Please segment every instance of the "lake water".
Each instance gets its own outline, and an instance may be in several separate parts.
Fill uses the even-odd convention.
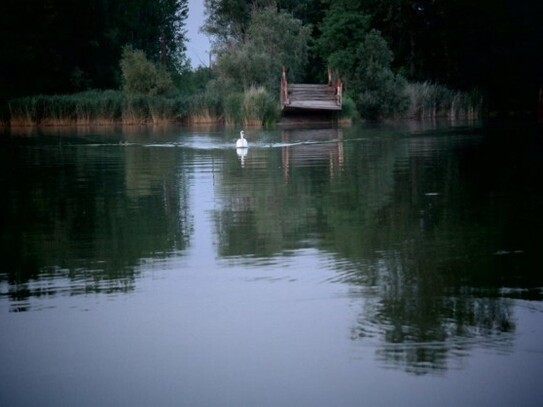
[[[305,129],[245,130],[251,147],[245,152],[235,152],[236,130],[138,129],[111,130],[53,129],[2,134],[0,142],[0,406],[540,406],[543,399],[543,291],[542,242],[543,133],[536,127],[510,123],[448,125],[435,123]]]

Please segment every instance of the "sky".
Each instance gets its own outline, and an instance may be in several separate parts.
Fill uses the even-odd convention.
[[[192,67],[196,67],[202,65],[209,66],[209,56],[210,42],[208,37],[199,31],[204,21],[204,0],[189,0],[189,14],[186,23],[187,35],[188,39],[187,46],[187,55],[191,62]]]

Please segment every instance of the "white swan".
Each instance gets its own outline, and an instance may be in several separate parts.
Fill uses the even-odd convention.
[[[244,132],[242,129],[240,132],[240,137],[237,141],[236,144],[236,148],[248,148],[248,144],[246,139],[244,137]]]

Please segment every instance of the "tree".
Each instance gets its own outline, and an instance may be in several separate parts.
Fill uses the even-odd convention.
[[[274,0],[204,0],[206,20],[202,30],[214,38],[217,45],[222,46],[229,42],[238,42],[243,41],[251,18],[251,13],[258,10],[269,7],[276,7],[278,3]]]
[[[119,47],[119,51],[126,45],[143,51],[150,59],[178,69],[185,65],[186,37],[185,23],[188,16],[188,0],[124,0],[120,1],[108,0],[109,5],[107,19],[111,22],[105,34]]]
[[[329,66],[334,69],[338,70],[343,77],[347,77],[349,73],[353,72],[357,64],[356,52],[359,45],[363,40],[365,35],[369,28],[369,16],[355,11],[345,11],[343,8],[335,7],[328,12],[323,21],[322,32],[321,36],[316,41],[316,48],[323,59],[327,61]]]
[[[316,42],[316,46],[322,58],[326,60],[330,67],[338,71],[344,82],[346,90],[353,99],[362,117],[373,120],[378,120],[402,111],[406,106],[406,99],[404,95],[405,81],[402,77],[393,73],[390,67],[394,57],[385,40],[377,30],[369,30],[370,24],[370,16],[361,12],[354,6],[346,9],[346,1],[335,1],[323,21],[322,34]]]
[[[365,37],[358,49],[356,57],[359,62],[350,80],[351,88],[350,92],[362,117],[372,120],[378,120],[405,111],[408,105],[408,100],[405,94],[406,80],[401,76],[393,73],[390,67],[393,59],[393,55],[384,39],[377,30],[371,30]]]
[[[307,55],[307,50],[310,33],[309,28],[302,25],[301,21],[296,19],[288,12],[278,12],[275,8],[269,7],[261,10],[256,10],[251,13],[251,18],[246,30],[245,38],[239,42],[226,44],[216,50],[218,57],[215,64],[215,69],[220,80],[230,83],[239,84],[239,90],[246,90],[252,86],[264,86],[271,92],[278,92],[280,74],[282,65],[288,66],[291,78],[294,79],[302,75]]]
[[[62,93],[94,88],[105,88],[118,87],[120,80],[119,63],[124,45],[129,45],[142,50],[152,61],[160,61],[169,67],[183,67],[185,59],[185,23],[188,13],[188,0],[47,0],[1,0],[0,6],[0,97],[6,98],[36,93]]]
[[[310,27],[310,40],[306,51],[307,57],[310,62],[304,72],[304,77],[312,80],[325,79],[326,65],[322,60],[319,55],[312,51],[310,42],[312,37],[320,35],[319,27],[327,7],[323,0],[205,0],[206,14],[206,21],[202,30],[211,36],[216,47],[223,49],[232,44],[238,44],[245,41],[251,21],[251,14],[257,11],[270,8],[280,12],[290,13],[293,17],[301,21],[304,26]]]

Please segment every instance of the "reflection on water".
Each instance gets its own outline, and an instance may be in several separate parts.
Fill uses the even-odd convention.
[[[216,286],[220,280],[235,291],[256,290],[262,283],[272,284],[277,296],[300,289],[297,301],[335,297],[335,307],[344,306],[335,323],[351,313],[349,329],[341,334],[356,348],[373,350],[376,366],[399,369],[416,374],[441,374],[454,367],[465,368],[465,362],[482,348],[506,355],[515,355],[519,301],[533,301],[540,323],[543,280],[537,235],[542,225],[539,210],[543,202],[536,187],[542,182],[541,139],[529,128],[467,126],[443,127],[433,124],[426,127],[391,126],[247,131],[250,149],[235,151],[236,131],[186,131],[178,129],[83,132],[3,136],[0,149],[1,189],[0,305],[10,311],[34,311],[42,307],[54,307],[59,299],[74,296],[137,294],[142,302],[156,269],[172,271],[164,279],[183,279],[182,292]],[[329,313],[330,301],[314,301],[310,319]],[[207,324],[206,313],[194,311],[198,324]],[[259,308],[258,290],[246,309]],[[230,301],[216,292],[214,301]],[[175,300],[165,293],[161,301]],[[267,328],[264,317],[256,322]],[[289,328],[298,332],[303,323]],[[321,293],[303,291],[307,286]],[[243,331],[235,335],[243,341]],[[174,309],[177,301],[166,305]]]
[[[51,296],[58,293],[125,292],[134,289],[135,269],[141,259],[183,249],[188,243],[190,225],[186,203],[188,191],[184,173],[177,168],[183,156],[171,151],[127,147],[120,145],[105,147],[74,143],[70,140],[61,140],[68,145],[43,143],[39,140],[22,141],[16,138],[7,141],[2,152],[2,214],[3,218],[1,280],[6,289],[1,292],[13,301],[13,309],[25,310],[28,298],[42,296]]]

